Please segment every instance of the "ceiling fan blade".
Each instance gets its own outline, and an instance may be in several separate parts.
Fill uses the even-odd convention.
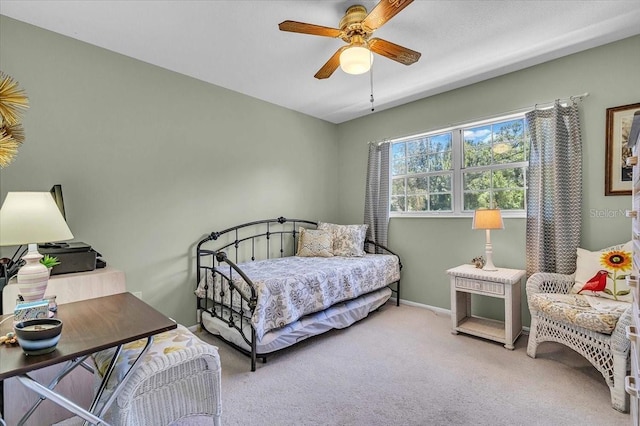
[[[410,65],[418,61],[421,55],[421,53],[379,38],[374,38],[369,40],[369,49],[373,52],[403,64],[406,65]]]
[[[414,1],[412,0],[381,0],[367,16],[363,21],[362,24],[372,30],[376,30],[383,25],[406,7]]]
[[[334,53],[331,57],[318,71],[314,76],[315,78],[320,79],[325,79],[331,76],[335,70],[339,67],[340,63],[340,56],[341,52],[350,46],[343,46]]]
[[[342,31],[339,29],[328,27],[305,23],[294,21],[287,20],[279,24],[279,29],[282,31],[286,31],[306,34],[330,37],[337,37],[341,35]]]

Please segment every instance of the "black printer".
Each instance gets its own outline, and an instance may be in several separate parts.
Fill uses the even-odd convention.
[[[83,242],[70,242],[66,243],[47,243],[38,245],[38,251],[43,255],[53,256],[59,259],[60,264],[53,267],[51,271],[51,275],[79,272],[92,271],[99,267],[104,266],[103,262],[98,258],[99,253],[93,250],[91,246]]]

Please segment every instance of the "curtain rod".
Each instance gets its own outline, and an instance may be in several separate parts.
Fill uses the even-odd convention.
[[[426,131],[415,134],[392,138],[388,138],[381,141],[370,141],[369,144],[375,144],[379,145],[393,142],[411,137],[423,135],[430,133],[437,130],[452,128],[462,125],[471,124],[476,122],[480,122],[503,116],[519,113],[527,112],[531,110],[537,110],[542,106],[569,101],[573,102],[580,101],[584,98],[589,96],[589,92],[584,92],[584,93],[563,98],[559,98],[555,100],[551,101],[536,103],[534,105],[520,108],[508,111],[502,113],[473,120],[469,120],[462,122],[453,123],[445,126],[439,126]]]

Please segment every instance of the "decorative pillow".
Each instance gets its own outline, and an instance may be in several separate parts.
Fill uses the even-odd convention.
[[[333,241],[331,233],[323,230],[311,230],[299,227],[300,232],[297,251],[296,255],[302,257],[333,257],[332,247]]]
[[[317,229],[320,230],[329,231],[333,237],[333,256],[356,257],[361,257],[365,255],[364,246],[368,225],[341,225],[319,222]]]
[[[577,265],[575,275],[575,282],[572,292],[586,295],[603,297],[621,301],[631,302],[632,298],[629,288],[626,284],[625,278],[630,272],[632,268],[632,241],[624,244],[613,246],[593,252],[581,248],[577,248]]]

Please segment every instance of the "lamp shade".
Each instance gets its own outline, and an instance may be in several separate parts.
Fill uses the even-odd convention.
[[[370,68],[373,61],[373,55],[368,48],[360,46],[351,46],[343,51],[340,55],[340,66],[343,71],[349,74],[361,74],[367,72]]]
[[[49,192],[9,192],[0,210],[0,245],[5,246],[51,242],[68,240],[74,238],[66,222],[53,198]]]
[[[472,229],[504,229],[504,224],[502,218],[501,213],[499,209],[480,209],[475,211],[472,225]]]

